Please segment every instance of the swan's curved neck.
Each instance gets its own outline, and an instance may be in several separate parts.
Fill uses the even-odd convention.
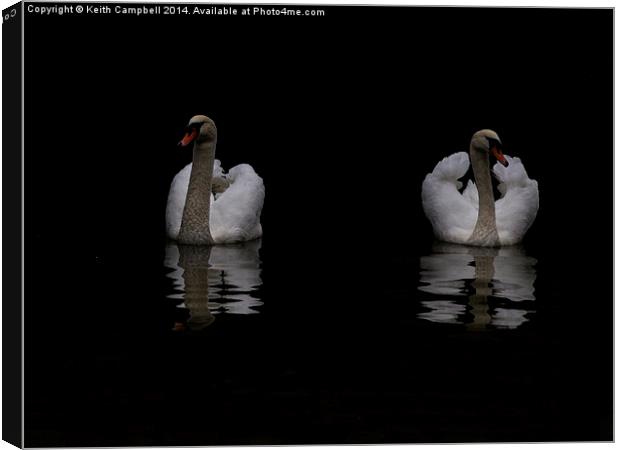
[[[470,145],[470,156],[472,167],[479,196],[479,205],[477,221],[473,232],[469,240],[472,245],[491,246],[499,246],[499,238],[496,223],[495,206],[489,161],[489,156],[487,152],[478,150],[472,145]]]
[[[216,141],[212,141],[199,143],[195,141],[193,152],[193,161],[189,184],[178,240],[181,244],[210,245],[214,243],[210,231],[209,219],[210,211],[210,202]]]

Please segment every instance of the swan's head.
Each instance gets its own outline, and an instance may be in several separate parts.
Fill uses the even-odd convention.
[[[471,144],[473,149],[490,153],[504,166],[508,166],[508,163],[502,152],[502,143],[497,133],[489,129],[483,129],[475,133],[472,138]]]
[[[180,146],[186,146],[194,141],[200,143],[202,142],[215,141],[217,137],[217,130],[214,122],[209,117],[202,115],[198,115],[191,118],[186,128],[186,133],[183,139],[179,143]]]

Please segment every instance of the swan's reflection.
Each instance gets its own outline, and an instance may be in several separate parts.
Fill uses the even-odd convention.
[[[420,261],[420,291],[432,295],[420,302],[428,311],[419,314],[418,318],[441,323],[457,323],[466,324],[469,329],[480,330],[488,327],[507,328],[516,328],[528,320],[526,315],[533,312],[535,269],[536,259],[526,256],[522,247],[516,246],[497,248],[482,248],[443,243],[434,243],[431,255],[422,257]]]
[[[178,307],[189,309],[188,327],[193,330],[205,328],[214,321],[214,315],[219,313],[242,314],[254,314],[259,312],[254,308],[263,304],[257,296],[257,288],[262,284],[259,252],[261,241],[255,240],[241,244],[209,247],[203,246],[180,245],[172,242],[167,245],[164,265],[172,270],[167,276],[172,279],[174,292],[167,297],[179,301]],[[175,329],[184,329],[183,323],[176,323]]]

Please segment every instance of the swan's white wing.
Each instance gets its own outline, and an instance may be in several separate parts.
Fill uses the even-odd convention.
[[[176,239],[179,233],[188,189],[192,166],[191,162],[181,170],[174,178],[171,184],[167,202],[166,213],[166,229],[168,237],[172,239]]]
[[[466,187],[463,191],[462,194],[465,199],[468,200],[477,211],[479,207],[479,196],[477,188],[475,184],[472,180],[468,180],[468,183]]]
[[[212,173],[213,178],[220,178],[225,177],[224,171],[221,165],[221,161],[215,158],[214,162],[213,175]]]
[[[457,190],[463,185],[457,180],[464,176],[469,167],[469,158],[466,152],[459,152],[445,158],[437,164],[432,173],[427,175],[422,186],[422,202],[424,211],[431,223],[435,234],[437,238],[449,242],[464,243],[471,236],[477,217],[477,201],[472,203],[473,199],[478,196],[474,194],[473,182],[465,190],[467,196],[463,195]]]
[[[265,191],[262,178],[258,176],[252,167],[247,164],[241,164],[232,168],[226,176],[230,184],[226,191],[218,195],[216,200],[211,205],[210,221],[211,233],[215,243],[229,243],[250,240],[262,236],[262,228],[260,222],[260,217],[264,201]]]
[[[224,173],[219,160],[215,160],[213,176],[225,178],[230,182],[230,186],[222,193],[217,196],[217,201],[211,194],[210,229],[215,243],[229,243],[250,240],[260,237],[262,233],[260,218],[265,195],[263,182],[250,165],[244,164],[233,167],[228,174]],[[171,184],[166,211],[166,227],[168,236],[173,239],[177,237],[180,229],[191,173],[192,164],[190,163],[175,176]]]
[[[494,165],[493,170],[500,182],[498,188],[502,196],[496,203],[496,220],[499,237],[502,245],[510,245],[520,242],[536,217],[539,205],[538,185],[536,181],[529,178],[521,161],[518,157],[505,156],[509,164],[505,167],[498,163]]]

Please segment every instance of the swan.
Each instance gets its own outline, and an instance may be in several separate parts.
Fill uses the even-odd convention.
[[[241,164],[234,167],[226,174],[222,168],[220,161],[214,159],[217,137],[217,130],[214,122],[208,116],[198,115],[190,119],[184,138],[179,142],[179,146],[186,146],[193,142],[193,160],[176,175],[171,184],[166,207],[166,227],[167,235],[181,244],[204,245],[224,244],[252,240],[260,237],[263,233],[260,219],[265,193],[263,181],[249,164]]]
[[[435,236],[442,241],[468,245],[493,247],[517,244],[521,241],[535,219],[539,205],[538,183],[529,178],[520,159],[503,154],[501,150],[501,140],[495,131],[485,129],[476,132],[471,139],[469,156],[464,152],[459,152],[445,158],[437,164],[433,171],[425,177],[422,186],[422,204],[425,213],[432,225]],[[489,152],[499,161],[493,166],[493,172],[500,182],[498,188],[502,197],[495,201],[493,192],[489,162]],[[471,160],[475,183],[470,180],[463,192],[458,192],[462,185],[458,180],[465,175],[469,167],[469,158]]]

